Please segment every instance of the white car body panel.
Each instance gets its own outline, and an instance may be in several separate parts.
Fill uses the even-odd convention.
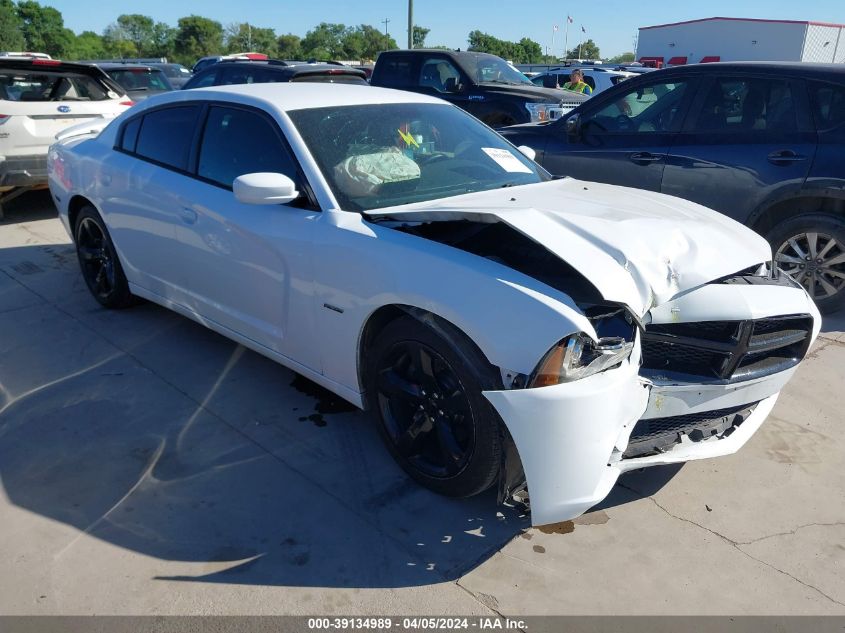
[[[253,105],[271,114],[286,137],[322,210],[316,211],[285,205],[242,205],[229,191],[112,150],[122,117],[96,136],[74,136],[52,146],[50,187],[69,233],[70,204],[76,195],[93,202],[108,225],[133,293],[169,307],[291,368],[359,406],[364,406],[359,347],[368,318],[385,305],[413,308],[439,316],[461,330],[504,375],[530,375],[546,352],[567,336],[581,332],[595,340],[599,336],[578,305],[569,295],[496,261],[396,229],[402,225],[458,219],[508,225],[572,266],[589,280],[607,301],[626,306],[642,324],[755,319],[771,316],[807,314],[813,318],[812,340],[819,333],[820,315],[805,292],[794,285],[719,284],[713,281],[766,263],[772,256],[766,241],[738,223],[698,205],[664,195],[566,179],[375,210],[364,215],[343,211],[286,112],[303,107],[368,103],[443,103],[417,94],[366,87],[311,84],[262,84],[211,88],[154,97],[133,109],[133,113],[165,103],[210,99]],[[534,525],[571,519],[603,499],[621,473],[634,468],[727,454],[739,449],[763,421],[795,367],[762,378],[727,384],[682,383],[639,375],[640,335],[629,358],[618,367],[577,381],[541,388],[517,388],[483,392],[512,435],[528,481]],[[628,459],[621,457],[637,420],[713,410],[759,402],[753,413],[729,436],[679,444],[663,454]]]

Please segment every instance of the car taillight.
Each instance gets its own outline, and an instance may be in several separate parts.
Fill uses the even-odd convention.
[[[120,102],[119,101],[119,105],[130,107],[135,105],[135,102],[131,100],[125,100]]]
[[[0,125],[2,125],[6,123],[9,120],[10,116],[11,115],[4,115],[0,114]]]
[[[59,65],[62,63],[60,60],[44,59],[37,58],[32,61],[32,65],[55,66]]]

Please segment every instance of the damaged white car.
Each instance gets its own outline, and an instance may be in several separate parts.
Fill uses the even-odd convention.
[[[148,99],[97,132],[86,129],[53,145],[49,158],[50,187],[65,226],[76,244],[83,275],[93,295],[106,307],[125,307],[137,296],[162,304],[296,371],[373,414],[393,456],[422,485],[445,495],[472,496],[498,483],[501,499],[528,492],[534,525],[572,519],[604,498],[622,472],[644,467],[735,453],[757,431],[819,331],[819,314],[802,287],[772,267],[768,243],[743,225],[702,207],[664,195],[567,179],[555,180],[512,145],[455,106],[417,94],[366,87],[311,84],[258,84],[176,92]]]

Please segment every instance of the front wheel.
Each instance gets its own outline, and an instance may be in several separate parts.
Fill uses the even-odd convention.
[[[134,303],[134,298],[129,290],[128,283],[105,224],[95,208],[89,205],[80,211],[74,230],[77,254],[83,277],[90,292],[99,303],[105,307],[114,309],[126,307]]]
[[[845,221],[836,217],[819,214],[807,214],[788,219],[774,227],[767,236],[774,252],[774,258],[779,267],[802,285],[814,300],[822,313],[830,313],[840,309],[845,305]]]
[[[449,343],[431,327],[411,317],[402,317],[389,324],[377,338],[368,353],[367,397],[388,448],[401,467],[415,480],[437,493],[452,497],[469,497],[484,491],[495,482],[501,462],[501,442],[498,416],[481,391],[498,387],[492,368],[474,346],[458,332],[449,327]]]

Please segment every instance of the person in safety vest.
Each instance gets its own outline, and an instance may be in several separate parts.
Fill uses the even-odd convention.
[[[562,87],[565,90],[582,93],[588,95],[588,96],[592,94],[592,88],[586,83],[584,81],[583,71],[579,69],[574,69],[570,74],[570,81],[565,83]]]

